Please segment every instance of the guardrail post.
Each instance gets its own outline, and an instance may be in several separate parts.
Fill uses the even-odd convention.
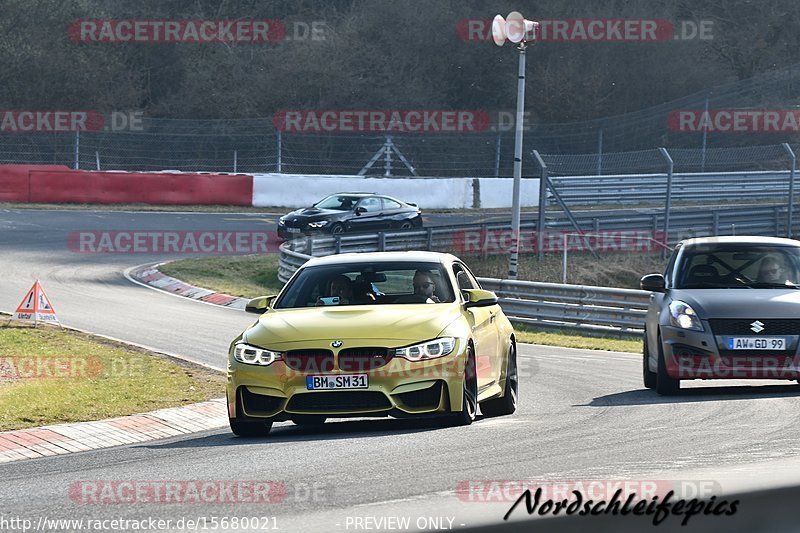
[[[713,211],[712,214],[712,233],[715,237],[719,235],[719,212],[717,211]]]
[[[544,239],[545,213],[548,173],[547,166],[537,150],[533,150],[533,156],[537,161],[541,169],[539,193],[538,221],[536,229],[537,233],[537,250],[539,260],[543,260],[544,256]]]
[[[384,252],[386,247],[386,236],[384,232],[379,232],[378,235],[378,245],[379,251]]]
[[[427,228],[426,245],[426,249],[430,251],[433,247],[433,229],[431,228]]]
[[[662,147],[658,149],[664,158],[667,164],[667,173],[666,196],[665,203],[664,228],[663,226],[665,242],[669,243],[669,238],[670,220],[669,220],[671,205],[672,183],[674,164],[673,160],[668,152],[665,148]]]
[[[702,139],[701,160],[701,172],[705,172],[706,158],[707,135],[708,131],[709,103],[709,94],[707,91],[705,98],[703,121],[704,126]]]
[[[595,217],[594,219],[593,217],[593,232],[595,233],[599,233],[600,231],[600,222],[599,218]]]
[[[233,174],[237,173],[238,167],[238,151],[234,149],[233,156]]]
[[[774,235],[777,237],[781,236],[780,235],[780,227],[781,211],[781,207],[776,206],[774,209],[774,219],[775,231]]]
[[[309,236],[310,237],[306,237],[305,244],[305,254],[311,256],[313,256],[313,238]]]
[[[487,234],[488,228],[487,224],[483,223],[481,226],[480,234],[481,242],[482,260],[486,260],[488,256],[488,251],[486,245]]]
[[[340,235],[336,235],[334,236],[335,248],[335,254],[340,254],[341,252],[341,237]]]
[[[788,143],[783,143],[783,147],[789,156],[791,161],[789,185],[788,211],[787,214],[787,238],[792,238],[793,230],[792,232],[793,224],[793,206],[794,186],[794,182],[796,167],[796,156]]]

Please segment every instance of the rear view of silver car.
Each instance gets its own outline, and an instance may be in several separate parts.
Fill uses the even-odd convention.
[[[800,334],[800,242],[789,239],[741,236],[690,239],[677,244],[663,274],[651,274],[641,278],[641,289],[653,291],[646,318],[643,352],[643,384],[661,394],[675,394],[680,388],[680,381],[692,379],[775,379],[794,380],[800,378],[800,358],[798,354]]]

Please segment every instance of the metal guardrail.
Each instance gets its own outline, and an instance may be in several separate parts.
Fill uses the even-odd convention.
[[[745,198],[753,200],[784,200],[789,193],[790,171],[754,171],[752,172],[735,172],[675,173],[672,178],[671,195],[673,201],[700,201],[741,200]],[[662,203],[666,195],[667,181],[667,174],[631,174],[625,175],[570,176],[551,176],[550,180],[564,201],[572,205],[582,205],[609,203],[623,203],[638,204],[647,202]],[[554,197],[547,200],[552,204],[556,203]]]
[[[651,293],[647,291],[590,286],[479,278],[482,287],[496,293],[504,313],[513,321],[545,327],[587,330],[613,333],[628,336],[640,337],[643,331],[644,319]]]
[[[502,280],[482,277],[481,283],[498,293],[504,312],[518,322],[550,327],[613,332],[623,335],[640,336],[649,294],[645,291],[590,286]],[[454,250],[458,232],[499,230],[509,229],[509,224],[490,224],[437,227],[420,230],[310,237],[281,244],[278,277],[284,284],[302,264],[312,257],[352,252],[419,250]],[[690,236],[743,234],[762,235],[784,235],[786,227],[786,206],[734,206],[699,212],[673,210],[669,243]],[[588,231],[660,229],[663,223],[663,213],[641,213],[612,216],[586,212],[574,214],[580,225]],[[564,218],[548,220],[546,230],[572,230],[570,222]],[[535,229],[536,223],[530,222],[522,225],[522,229]],[[794,226],[800,230],[800,221]]]
[[[515,322],[553,328],[588,330],[637,337],[641,336],[650,293],[646,291],[590,286],[504,280],[489,278],[478,278],[483,287],[496,293],[504,313]],[[283,282],[287,281],[300,265],[311,258],[309,254],[289,249],[288,242],[280,247],[279,276]],[[330,255],[336,251],[327,243],[334,238],[300,240],[295,242],[310,243],[316,255]],[[357,242],[368,251],[371,235],[352,236],[351,242]],[[407,243],[413,243],[422,236],[413,234],[430,234],[430,232],[409,232]],[[396,234],[384,234],[385,240]]]
[[[421,230],[384,232],[369,234],[344,234],[340,236],[319,236],[296,239],[281,248],[288,255],[279,271],[279,279],[284,283],[302,262],[298,262],[298,255],[319,256],[351,252],[418,250],[458,250],[460,232],[510,230],[510,223],[485,223],[433,227]],[[668,244],[691,237],[741,234],[775,236],[786,234],[787,207],[783,205],[748,205],[723,207],[703,211],[673,209],[670,215],[670,232],[667,239]],[[617,231],[660,231],[663,227],[663,211],[645,210],[641,212],[620,214],[597,213],[592,211],[574,212],[573,216],[584,232]],[[568,219],[562,215],[547,217],[545,230],[575,231]],[[536,230],[536,220],[521,223],[521,230]],[[800,234],[800,219],[794,225],[792,234]]]

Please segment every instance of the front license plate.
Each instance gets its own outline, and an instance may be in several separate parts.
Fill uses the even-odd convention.
[[[307,376],[307,390],[351,389],[361,389],[368,388],[368,374],[351,374],[349,375],[334,375],[312,376]]]
[[[780,351],[786,349],[786,342],[784,338],[780,337],[733,337],[728,339],[727,344],[729,350],[771,350]]]
[[[288,227],[284,230],[288,233],[293,233],[291,234],[299,233],[301,232],[300,228],[290,228]]]

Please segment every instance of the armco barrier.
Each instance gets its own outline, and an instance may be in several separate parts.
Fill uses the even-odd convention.
[[[521,281],[501,280],[490,278],[479,278],[482,287],[496,293],[504,313],[511,319],[518,322],[548,327],[570,328],[608,332],[638,337],[642,335],[644,320],[651,293],[647,291],[579,285],[574,285]]]
[[[674,173],[671,187],[671,197],[673,202],[683,201],[712,202],[723,200],[782,200],[786,198],[789,190],[789,171],[754,171],[752,172],[730,172]],[[632,204],[653,203],[663,203],[666,196],[667,180],[666,174],[629,174],[623,175],[580,176],[552,176],[551,180],[562,199],[570,205],[585,205],[601,203],[628,203]],[[550,199],[551,203],[555,203],[555,199]]]
[[[229,205],[250,206],[252,202],[252,179],[250,175],[234,174],[101,172],[74,170],[59,166],[1,165],[0,170],[0,200],[16,202],[109,204],[116,203],[141,203],[167,205]]]
[[[504,280],[489,278],[478,278],[484,289],[495,291],[504,312],[512,321],[544,327],[613,333],[624,336],[641,337],[644,325],[644,318],[651,293],[645,291],[591,286]],[[301,246],[307,252],[310,245],[315,256],[331,255],[337,253],[324,238],[295,241],[281,245],[279,263],[279,279],[285,283],[302,264],[313,256],[296,250]],[[372,235],[355,236],[364,239],[362,251],[375,251],[366,244]],[[426,232],[407,232],[412,235]],[[349,247],[347,251],[357,251]]]

